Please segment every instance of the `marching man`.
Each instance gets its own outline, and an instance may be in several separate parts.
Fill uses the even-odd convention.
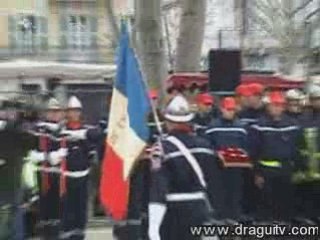
[[[29,155],[30,160],[38,165],[39,174],[38,175],[38,181],[40,185],[40,217],[41,235],[43,239],[48,240],[52,239],[53,240],[58,238],[60,218],[60,212],[59,181],[60,177],[59,170],[60,170],[59,163],[60,162],[59,158],[65,157],[67,153],[67,149],[60,147],[60,142],[55,136],[60,127],[60,123],[64,118],[64,110],[55,98],[51,98],[48,102],[46,112],[45,121],[37,123],[37,129],[36,133],[38,137],[39,146],[37,150],[31,151]]]
[[[90,143],[97,143],[101,138],[105,136],[101,128],[86,128],[81,121],[82,115],[82,105],[80,101],[77,97],[73,96],[68,100],[67,113],[67,120],[65,129],[61,131],[61,145],[68,149],[68,154],[65,159],[61,158],[61,165],[60,192],[60,196],[62,199],[62,214],[60,239],[64,239],[81,240],[85,239],[85,230],[87,221],[88,197],[88,186],[90,167],[89,155],[90,149]]]
[[[209,143],[204,139],[197,137],[192,134],[193,129],[190,123],[193,118],[188,102],[182,96],[178,95],[172,99],[167,106],[165,112],[165,122],[168,132],[168,136],[155,144],[151,154],[151,178],[149,212],[149,239],[154,240],[199,239],[190,234],[190,226],[195,226],[203,224],[208,220],[209,206],[206,191],[208,184],[208,176],[205,171],[206,167],[210,173],[210,163],[214,156]]]

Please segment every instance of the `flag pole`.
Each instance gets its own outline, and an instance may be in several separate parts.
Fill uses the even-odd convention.
[[[153,115],[156,125],[156,126],[161,138],[162,138],[164,133],[163,132],[162,125],[161,127],[160,119],[155,106],[152,100],[148,97],[152,111]],[[136,54],[135,50],[133,49],[132,49],[138,62],[140,71],[142,75],[143,82],[145,85],[146,91],[150,89],[150,87],[147,80],[145,75],[143,71],[142,70],[142,66],[140,60]]]
[[[161,125],[159,116],[156,110],[156,108],[152,100],[148,97],[152,111],[153,115],[156,125],[156,126],[161,138],[162,138],[164,133]],[[142,66],[140,60],[137,55],[134,49],[132,48],[133,51],[137,60],[141,74],[142,74],[143,83],[145,84],[146,91],[150,89],[150,87],[148,83],[147,79],[143,71],[142,70]]]

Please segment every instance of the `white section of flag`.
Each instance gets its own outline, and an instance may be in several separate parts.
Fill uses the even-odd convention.
[[[107,142],[109,147],[112,147],[113,151],[123,160],[123,171],[124,181],[128,178],[131,169],[135,161],[141,153],[146,145],[146,143],[138,137],[138,136],[130,126],[130,117],[128,113],[128,100],[121,92],[114,88],[113,92],[111,110],[110,108],[110,113]]]

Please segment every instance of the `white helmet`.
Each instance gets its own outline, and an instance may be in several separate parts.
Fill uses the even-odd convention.
[[[318,85],[312,85],[310,89],[310,98],[320,98],[320,86]]]
[[[75,96],[71,96],[69,99],[67,108],[70,109],[82,109],[82,105],[80,100]]]
[[[62,109],[62,108],[60,104],[57,99],[53,98],[50,98],[47,104],[47,110],[58,110]]]
[[[188,102],[183,96],[179,95],[173,98],[166,107],[164,117],[168,120],[172,122],[181,122],[181,123],[185,122],[189,122],[193,119],[194,115],[191,111],[190,106]]]
[[[288,100],[303,100],[304,96],[304,95],[300,90],[296,89],[291,89],[287,91],[285,95]]]

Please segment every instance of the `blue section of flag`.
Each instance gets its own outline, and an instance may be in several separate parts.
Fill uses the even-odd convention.
[[[130,126],[142,140],[147,140],[149,136],[149,129],[147,125],[147,117],[150,111],[150,104],[147,93],[145,84],[144,84],[142,76],[139,65],[133,50],[130,46],[129,34],[127,28],[126,24],[122,21],[121,30],[120,43],[117,56],[117,70],[115,86],[128,100],[128,114]]]

